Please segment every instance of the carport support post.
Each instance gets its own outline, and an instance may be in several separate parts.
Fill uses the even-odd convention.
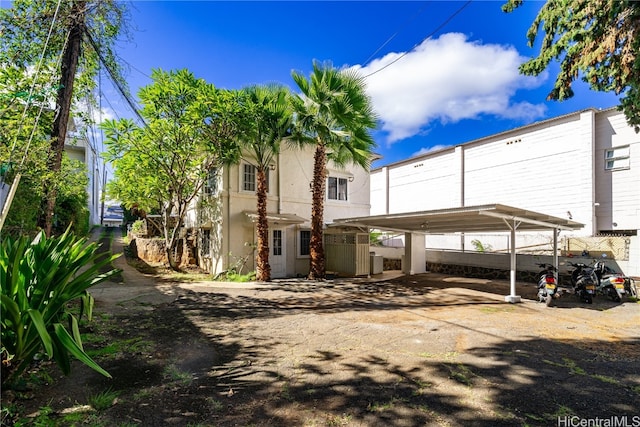
[[[521,297],[516,294],[516,231],[517,225],[515,221],[511,225],[506,219],[505,221],[510,229],[511,234],[510,239],[511,240],[510,245],[511,252],[510,255],[510,295],[505,296],[505,302],[516,303],[521,301]]]
[[[405,254],[404,259],[405,263],[402,267],[404,274],[411,275],[425,273],[426,271],[426,250],[425,248],[426,238],[424,234],[412,233],[405,233]]]

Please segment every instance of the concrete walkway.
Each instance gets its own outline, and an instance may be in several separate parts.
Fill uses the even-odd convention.
[[[120,255],[113,263],[114,267],[122,271],[123,282],[106,281],[91,288],[90,293],[95,298],[95,307],[107,306],[127,310],[149,310],[156,305],[170,303],[177,298],[177,289],[175,284],[158,283],[154,277],[145,275],[141,273],[127,263],[123,251],[124,241],[119,228],[95,228],[92,234],[90,241],[99,241],[104,235],[111,236],[111,252]]]

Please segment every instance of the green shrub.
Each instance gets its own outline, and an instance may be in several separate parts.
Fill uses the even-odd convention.
[[[146,234],[146,224],[144,220],[140,219],[138,220],[137,220],[132,224],[131,231],[134,235],[145,236]]]
[[[77,320],[84,315],[91,319],[93,300],[87,289],[119,272],[115,269],[99,275],[100,269],[110,264],[118,255],[105,257],[96,262],[98,244],[94,243],[87,244],[87,238],[77,238],[68,230],[59,237],[46,238],[41,231],[32,242],[26,237],[13,238],[5,237],[0,243],[1,324],[0,349],[2,356],[2,384],[8,383],[25,369],[40,352],[56,362],[64,374],[70,373],[70,354],[104,376],[111,376],[87,355],[83,349]],[[80,311],[77,317],[71,310],[71,302],[79,302]]]

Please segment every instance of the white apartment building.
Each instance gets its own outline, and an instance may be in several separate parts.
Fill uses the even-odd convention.
[[[628,125],[622,112],[613,108],[605,110],[589,109],[546,120],[377,168],[371,171],[371,215],[404,213],[496,203],[569,219],[585,225],[580,231],[564,232],[564,236],[625,236],[625,259],[616,260],[627,275],[640,276],[640,244],[638,233],[640,226],[640,135]],[[509,238],[498,233],[489,235],[426,235],[427,248],[462,250],[473,248],[472,242],[480,242],[498,251],[507,249]],[[519,233],[516,247],[519,251],[548,243],[548,234]]]
[[[103,163],[98,152],[88,139],[84,133],[79,132],[73,119],[70,119],[64,150],[67,156],[72,160],[77,160],[81,162],[85,165],[87,174],[89,180],[87,185],[89,218],[89,226],[97,225],[101,224],[101,195],[103,183]]]
[[[221,272],[246,259],[244,272],[255,270],[255,256],[257,208],[256,187],[256,168],[246,159],[239,164],[226,167],[212,173],[210,181],[204,190],[204,194],[188,213],[184,227],[198,230],[198,264],[214,274]],[[267,208],[270,237],[269,241],[271,276],[275,278],[306,276],[309,271],[309,245],[312,195],[311,189],[314,147],[303,149],[283,148],[268,171],[268,195]],[[329,165],[324,210],[324,223],[331,223],[333,219],[361,215],[369,215],[370,203],[369,171],[357,166],[349,166],[346,170]]]

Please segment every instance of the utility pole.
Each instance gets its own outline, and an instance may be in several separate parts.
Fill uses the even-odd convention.
[[[44,196],[41,203],[40,216],[37,223],[44,231],[47,236],[51,235],[54,211],[57,194],[57,190],[54,182],[55,176],[61,169],[62,159],[70,114],[74,82],[82,44],[82,39],[85,29],[86,0],[74,1],[71,8],[69,34],[68,40],[64,50],[61,65],[61,77],[56,102],[56,113],[53,124],[51,136],[51,142],[48,157],[48,170],[54,176],[44,180]]]

